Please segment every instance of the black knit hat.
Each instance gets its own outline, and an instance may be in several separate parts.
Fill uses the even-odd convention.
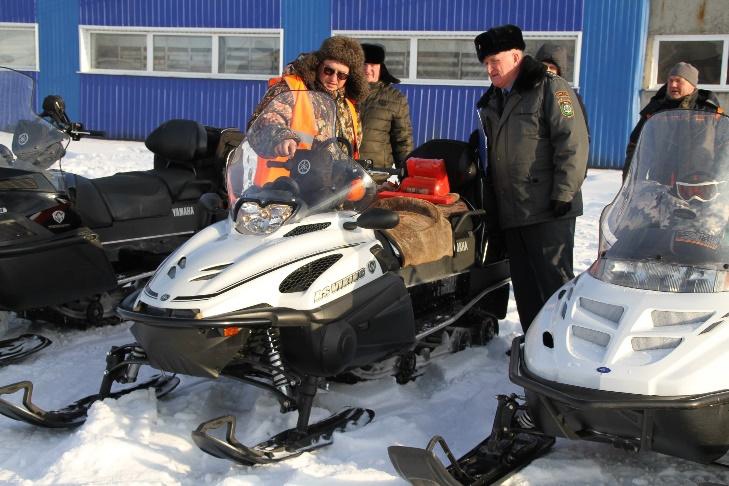
[[[567,52],[565,48],[559,45],[551,43],[545,43],[540,47],[535,56],[535,60],[542,62],[548,62],[555,65],[559,71],[557,74],[561,76],[567,65]]]
[[[509,24],[501,26],[494,27],[478,35],[474,40],[477,55],[480,62],[483,62],[485,57],[504,51],[515,49],[524,50],[526,46],[520,28],[514,25]]]
[[[385,58],[385,51],[384,47],[378,44],[373,44],[363,43],[361,45],[364,52],[364,62],[367,64],[381,64],[380,73],[380,80],[386,83],[396,84],[401,82],[400,80],[391,74],[389,72],[384,62]]]

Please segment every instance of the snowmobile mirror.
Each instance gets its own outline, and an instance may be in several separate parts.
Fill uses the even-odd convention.
[[[394,211],[383,208],[369,208],[362,213],[356,221],[349,222],[345,222],[343,226],[344,228],[349,230],[354,229],[357,227],[368,229],[391,229],[399,224],[399,215]]]
[[[56,122],[62,125],[70,123],[67,115],[65,111],[65,103],[62,97],[57,95],[49,95],[44,98],[42,106],[43,110],[42,116],[47,116],[51,118]]]

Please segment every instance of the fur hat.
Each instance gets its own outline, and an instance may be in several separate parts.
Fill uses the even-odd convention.
[[[370,64],[377,64],[381,65],[380,70],[380,80],[386,83],[396,84],[401,82],[400,80],[391,74],[384,63],[385,57],[385,47],[378,44],[373,44],[363,43],[361,45],[363,49],[365,58],[365,63]]]
[[[515,49],[524,50],[526,46],[523,38],[521,29],[515,25],[507,24],[502,26],[494,27],[478,35],[474,40],[475,47],[479,62],[483,62],[485,57],[504,51]]]
[[[294,71],[301,76],[308,87],[313,88],[316,84],[318,66],[325,60],[332,60],[343,64],[349,67],[349,76],[345,85],[345,95],[356,102],[363,101],[367,96],[369,89],[364,73],[364,54],[359,42],[349,37],[337,35],[324,40],[319,50],[312,53],[301,54],[291,65]]]
[[[555,65],[558,69],[558,73],[561,77],[567,64],[567,52],[565,48],[559,45],[551,43],[544,43],[539,49],[535,57],[536,60],[542,62],[547,62]]]
[[[699,73],[697,69],[692,65],[688,63],[684,62],[679,62],[671,68],[668,74],[668,77],[675,76],[679,76],[683,78],[695,87],[696,87],[698,83]]]

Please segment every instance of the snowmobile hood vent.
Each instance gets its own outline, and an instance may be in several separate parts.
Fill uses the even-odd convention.
[[[229,267],[233,263],[229,263],[206,268],[200,270],[200,272],[212,272],[190,279],[189,282],[198,281],[203,281],[212,279],[220,273],[225,269]]]
[[[341,258],[342,254],[329,255],[306,264],[294,271],[281,281],[279,288],[279,292],[283,293],[302,292],[308,289],[311,284],[322,274]]]
[[[582,297],[579,297],[579,304],[581,308],[590,313],[596,315],[617,325],[619,322],[624,312],[624,308],[621,306],[610,304]]]
[[[678,326],[683,325],[688,325],[694,328],[697,328],[709,319],[713,314],[713,312],[682,312],[670,311],[652,310],[651,315],[654,327]]]
[[[592,329],[587,328],[580,326],[572,325],[572,332],[574,337],[587,341],[602,347],[607,347],[610,341],[610,335],[606,333]]]
[[[665,350],[674,349],[682,342],[682,338],[664,337],[635,337],[631,339],[631,344],[634,351],[642,351]]]
[[[321,230],[325,229],[330,226],[331,222],[322,222],[324,223],[307,224],[299,226],[295,228],[283,235],[285,237],[290,237],[297,236]]]

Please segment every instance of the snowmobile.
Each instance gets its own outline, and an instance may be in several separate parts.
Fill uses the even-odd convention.
[[[654,115],[645,125],[625,184],[600,216],[599,256],[589,269],[559,289],[544,306],[525,335],[512,343],[509,373],[510,381],[524,388],[525,398],[501,395],[490,437],[457,461],[440,437],[433,438],[426,449],[396,446],[389,447],[390,458],[398,473],[413,484],[488,484],[502,479],[548,451],[557,437],[606,443],[632,451],[653,451],[701,463],[726,463],[729,446],[729,378],[726,373],[729,360],[725,350],[729,337],[729,298],[729,234],[729,119],[725,115],[691,110],[671,110]],[[433,454],[437,443],[443,446],[451,464],[447,467]]]
[[[153,171],[119,173],[108,177],[92,179],[50,168],[56,162],[61,162],[70,141],[86,136],[104,136],[101,132],[85,129],[81,123],[69,121],[62,98],[50,95],[43,100],[43,112],[39,115],[32,110],[34,84],[32,78],[11,69],[0,68],[0,227],[0,329],[6,328],[12,312],[27,319],[85,326],[116,322],[115,309],[121,299],[152,274],[161,261],[185,240],[226,212],[215,209],[215,197],[222,202],[225,155],[238,132],[207,127],[190,120],[169,120],[153,131],[146,140],[146,145],[155,155]],[[41,336],[26,334],[17,338],[0,341],[0,364],[21,358],[47,345],[51,342]]]
[[[328,94],[307,91],[285,93],[272,100],[257,118],[228,162],[226,180],[230,203],[229,218],[203,229],[167,258],[143,288],[125,298],[117,312],[132,323],[131,331],[137,342],[110,351],[100,394],[79,401],[69,409],[47,413],[31,402],[32,382],[23,382],[0,389],[0,396],[24,390],[23,405],[0,399],[0,414],[45,427],[76,426],[85,419],[87,407],[108,395],[112,382],[133,383],[142,364],[167,372],[209,378],[229,377],[273,392],[283,412],[298,411],[297,426],[249,448],[235,438],[235,416],[224,416],[203,423],[191,435],[204,452],[247,465],[277,462],[332,443],[332,433],[364,425],[374,418],[374,410],[349,407],[317,423],[308,423],[313,400],[324,379],[343,376],[366,379],[388,374],[403,382],[413,378],[417,365],[443,349],[456,350],[472,341],[485,342],[497,331],[497,320],[505,315],[509,292],[508,261],[483,262],[480,257],[487,244],[481,211],[456,198],[450,187],[467,193],[476,173],[476,154],[462,141],[435,140],[419,148],[408,162],[409,172],[398,190],[378,195],[366,161],[354,161],[335,136],[337,106]],[[273,158],[275,144],[291,131],[284,121],[293,104],[301,117],[308,112],[317,133],[293,132],[301,141],[292,159]],[[224,439],[212,435],[220,428],[226,428]],[[437,207],[428,199],[454,203]]]

